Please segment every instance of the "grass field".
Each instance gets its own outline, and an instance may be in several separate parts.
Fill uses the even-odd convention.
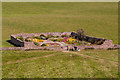
[[[69,78],[117,78],[118,76],[118,52],[117,50],[111,51],[94,50],[90,50],[78,52],[71,52],[67,53],[50,51],[46,51],[42,52],[38,51],[35,50],[35,51],[14,51],[3,51],[3,71],[2,76],[3,74],[3,78],[62,78],[60,77]],[[55,54],[51,56],[48,56],[52,54]],[[45,56],[47,57],[44,57]]]
[[[28,3],[30,2],[24,3],[21,2],[17,3],[5,3],[5,1],[2,5],[2,38],[2,45],[3,47],[7,47],[14,46],[5,41],[10,39],[10,34],[29,33],[51,32],[53,32],[76,31],[77,29],[82,28],[84,29],[87,35],[91,36],[104,38],[113,40],[114,44],[118,44],[118,3],[54,3],[32,3],[34,2]],[[45,77],[50,78],[61,78],[59,77],[69,78],[73,77],[74,78],[107,78],[112,77],[110,78],[118,77],[118,51],[116,50],[85,50],[78,52],[68,52],[68,53],[57,51],[48,51],[35,50],[31,51],[3,51],[2,56],[2,63],[3,61],[2,70],[2,74],[3,78],[41,78]]]

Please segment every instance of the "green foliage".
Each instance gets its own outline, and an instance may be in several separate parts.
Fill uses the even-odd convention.
[[[29,38],[29,37],[24,40],[27,42],[31,42],[32,41],[31,38]]]
[[[34,36],[33,39],[40,39],[42,38],[38,36]]]
[[[58,40],[56,39],[49,39],[54,42]]]
[[[22,41],[25,39],[21,36],[19,37],[15,37],[18,39]]]
[[[84,45],[87,45],[87,42],[84,42]]]
[[[61,38],[56,40],[59,42],[62,42],[63,39]]]
[[[67,37],[67,35],[63,35],[60,37]]]
[[[43,34],[41,34],[40,37],[43,37],[41,36],[45,37],[47,37]]]
[[[40,45],[43,47],[47,45],[45,44]]]
[[[38,46],[39,46],[39,43],[38,42],[34,42],[35,45]]]
[[[74,39],[75,39],[75,36],[71,37]]]
[[[76,46],[80,46],[82,44],[80,43],[76,43],[75,42]]]
[[[60,36],[55,36],[53,37],[58,38]]]

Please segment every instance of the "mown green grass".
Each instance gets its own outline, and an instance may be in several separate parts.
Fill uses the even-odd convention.
[[[3,54],[2,57],[3,58],[2,62],[4,63],[10,61],[15,61],[20,59],[24,59],[34,57],[39,57],[51,54],[56,53],[58,52],[48,51],[43,51],[39,50],[41,51],[38,50],[36,51],[3,51],[2,54]],[[31,52],[32,52],[32,53],[31,54]]]
[[[2,51],[4,52],[3,57],[3,63],[5,63],[8,61],[14,61],[18,60],[31,58],[34,57],[41,57],[45,55],[50,54],[59,53],[45,58],[41,58],[34,60],[26,61],[18,63],[15,63],[3,65],[2,70],[2,74],[3,78],[62,78],[60,77],[65,78],[117,78],[118,76],[118,66],[117,62],[118,60],[117,55],[117,50],[113,51],[105,51],[100,50],[98,55],[97,53],[97,56],[100,58],[104,58],[104,60],[95,59],[86,57],[71,53],[72,52],[67,53],[59,52],[46,52],[30,51],[26,53],[25,51],[25,53],[21,51],[9,51],[9,53],[5,52],[7,51]],[[88,52],[92,54],[90,56],[97,58],[97,57],[93,55],[96,55],[96,51],[97,50],[90,50],[83,52],[85,51],[78,52],[78,54],[82,54],[84,53],[86,55]],[[110,54],[114,54],[114,62],[111,57]],[[14,57],[10,55],[13,55],[17,58],[12,58]],[[108,57],[112,59],[107,59]],[[28,55],[29,53],[29,57]],[[24,59],[23,57],[24,55]],[[107,55],[104,55],[105,54]]]
[[[45,3],[35,2],[29,3],[30,2],[23,3],[25,2],[18,3],[14,3],[10,2],[12,3],[3,3],[2,6],[3,10],[2,8],[2,39],[3,47],[13,46],[12,45],[5,41],[8,40],[9,40],[11,34],[26,33],[31,33],[50,32],[58,32],[71,31],[75,31],[80,28],[83,28],[85,31],[87,35],[92,36],[104,38],[113,40],[113,41],[116,45],[118,42],[118,3],[95,3],[72,3]]]
[[[90,56],[103,59],[109,60],[117,62],[118,60],[118,50],[102,50],[104,51],[98,50],[84,50],[80,52],[80,54],[84,54]]]

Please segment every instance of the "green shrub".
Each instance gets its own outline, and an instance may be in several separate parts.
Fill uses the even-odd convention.
[[[42,46],[46,46],[46,44],[42,44],[41,46],[44,47]]]
[[[87,45],[86,41],[85,43],[84,41],[84,45]]]
[[[24,40],[27,42],[31,42],[32,41],[29,37]]]
[[[58,38],[60,36],[55,36],[53,37]]]
[[[18,39],[22,41],[25,39],[21,36],[19,37],[15,37]]]
[[[54,42],[58,40],[56,39],[49,39]]]
[[[48,38],[50,37],[46,37],[46,41]]]
[[[61,38],[62,39],[57,39],[58,42],[62,42],[63,39]]]
[[[81,43],[76,43],[77,46],[81,45]]]
[[[41,37],[37,36],[32,37],[35,39],[41,39]]]
[[[63,35],[60,37],[67,37],[67,35]]]
[[[40,37],[43,37],[41,36],[45,37],[47,37],[43,34],[41,34]]]
[[[39,43],[35,42],[33,43],[37,46],[39,46]]]
[[[74,39],[75,39],[75,36],[71,37]]]

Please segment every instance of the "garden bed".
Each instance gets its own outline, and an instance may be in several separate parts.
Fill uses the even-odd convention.
[[[19,34],[11,35],[11,40],[14,44],[21,45],[19,46],[24,47],[28,49],[32,49],[32,48],[34,49],[36,47],[47,47],[51,48],[50,47],[54,48],[58,47],[62,49],[60,50],[72,50],[70,49],[74,50],[75,45],[79,50],[82,49],[108,49],[112,47],[114,47],[112,40],[110,40],[99,38],[92,37],[86,36],[79,38],[77,34],[78,33],[72,32],[53,32],[51,33],[37,33],[23,34]],[[93,47],[90,47],[91,46]]]

